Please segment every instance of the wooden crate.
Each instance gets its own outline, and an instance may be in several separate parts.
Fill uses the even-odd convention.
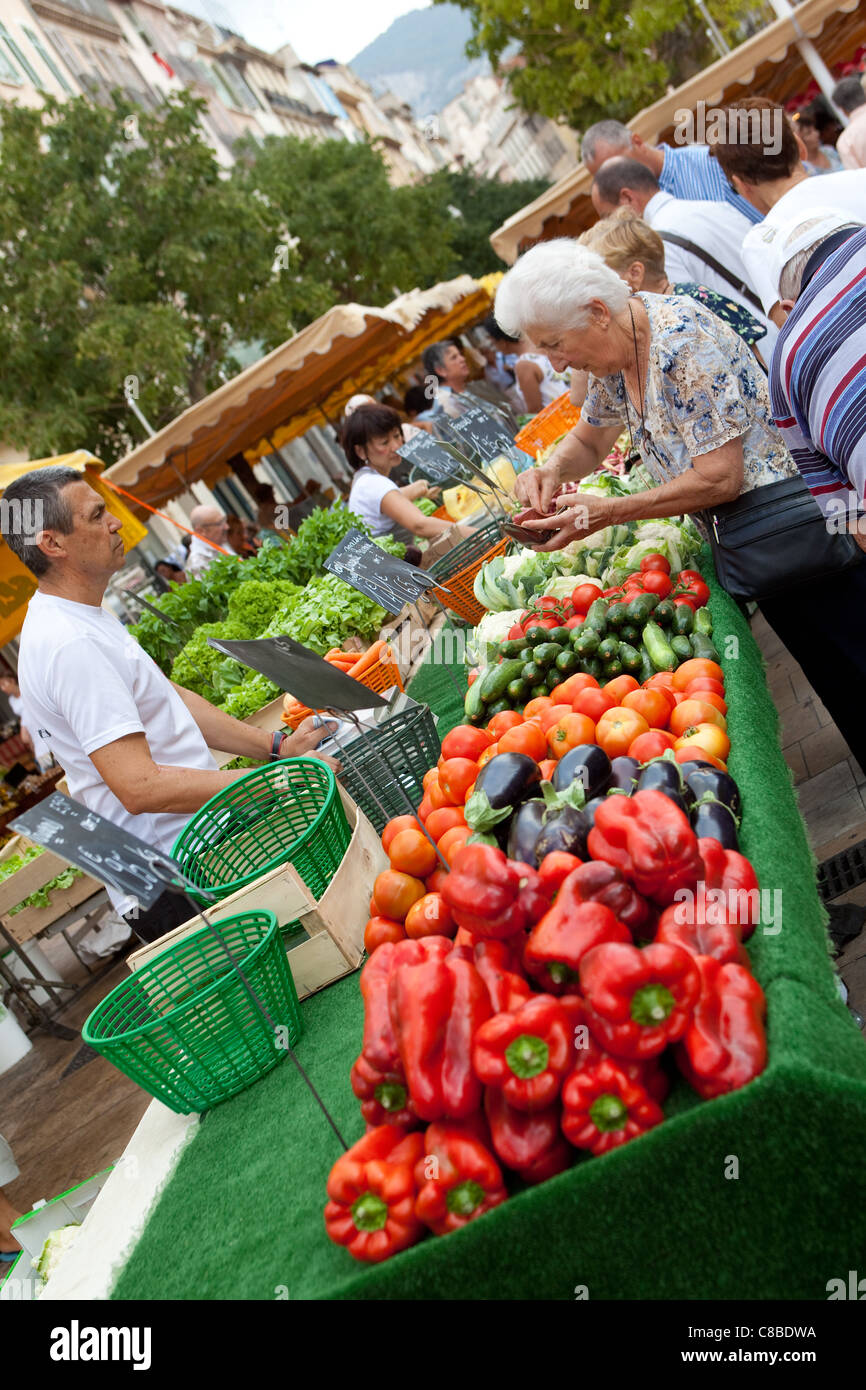
[[[389,865],[376,831],[351,798],[341,789],[340,794],[352,832],[350,842],[340,868],[321,898],[317,900],[294,867],[289,863],[268,873],[207,911],[210,919],[217,922],[247,909],[269,909],[275,913],[281,927],[298,920],[309,938],[288,946],[288,957],[299,998],[306,997],[360,966],[363,956],[363,932],[369,916],[369,899],[376,876]],[[132,971],[152,961],[160,952],[202,927],[201,919],[196,916],[159,939],[143,946],[126,959]]]
[[[45,907],[28,907],[12,916],[8,915],[10,909],[69,867],[68,862],[50,851],[46,850],[0,884],[0,918],[5,928],[18,944],[22,944],[38,935],[71,909],[83,904],[102,889],[103,885],[87,874],[77,879],[67,888],[52,891],[50,904]],[[31,842],[20,838],[5,845],[3,858],[22,852]]]

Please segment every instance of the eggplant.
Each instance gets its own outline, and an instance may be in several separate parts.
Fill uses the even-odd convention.
[[[635,791],[638,777],[640,773],[641,765],[636,759],[626,756],[620,756],[613,759],[611,763],[611,778],[606,790],[618,789],[630,795]]]
[[[585,859],[587,851],[587,836],[591,827],[584,811],[566,806],[548,815],[547,820],[536,842],[535,851],[539,864],[546,855],[556,851],[564,851]]]
[[[600,806],[604,804],[606,800],[606,796],[600,796],[588,802],[583,809],[583,814],[587,819],[590,830],[593,826],[596,812]]]
[[[508,829],[506,853],[509,859],[529,864],[533,867],[537,867],[536,843],[542,830],[546,809],[545,801],[533,798],[522,805],[511,820]]]
[[[680,796],[684,795],[684,784],[679,764],[663,757],[652,760],[644,766],[640,774],[637,787],[637,791],[654,790],[666,792],[672,792]]]
[[[541,771],[535,760],[527,755],[511,752],[500,754],[486,763],[479,774],[475,784],[475,793],[484,793],[494,810],[517,806],[529,798],[541,779]]]
[[[706,802],[696,806],[691,815],[691,824],[697,838],[712,838],[719,842],[724,849],[737,851],[739,847],[736,822],[733,812],[725,805],[720,802]]]
[[[687,801],[685,796],[681,793],[664,786],[660,786],[653,789],[663,795],[679,808],[688,819],[693,805],[691,800]]]
[[[707,794],[727,807],[738,820],[741,814],[741,800],[739,790],[736,783],[729,773],[705,764],[686,763],[681,766],[686,782],[696,802],[700,802]]]
[[[609,758],[601,748],[596,745],[578,745],[565,754],[558,763],[553,776],[553,787],[558,792],[564,790],[577,780],[581,781],[588,801],[606,790],[610,783],[611,765]],[[495,758],[486,766],[491,766],[497,762],[499,758]]]

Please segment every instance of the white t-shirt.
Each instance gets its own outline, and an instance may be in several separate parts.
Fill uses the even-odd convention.
[[[742,244],[742,256],[766,313],[779,299],[778,282],[783,266],[778,264],[778,256],[770,249],[778,229],[815,209],[830,209],[849,216],[853,223],[866,223],[866,170],[845,170],[823,174],[819,179],[805,178],[782,196],[761,222],[751,227]]]
[[[18,679],[27,712],[33,722],[32,733],[43,739],[65,772],[71,797],[163,852],[168,852],[189,819],[189,814],[150,812],[131,815],[101,778],[89,754],[126,735],[144,732],[156,764],[201,769],[217,768],[201,732],[174,687],[116,617],[107,610],[36,591],[30,600],[20,639]]]
[[[545,354],[528,352],[523,354],[521,360],[530,362],[540,367],[542,372],[542,376],[539,383],[540,394],[543,408],[560,397],[569,390],[571,381],[571,368],[561,372],[556,372]]]
[[[397,490],[397,485],[386,476],[378,473],[369,466],[364,466],[355,474],[350,491],[348,509],[360,517],[369,526],[373,537],[393,533],[397,522],[381,512],[381,502],[389,492]]]

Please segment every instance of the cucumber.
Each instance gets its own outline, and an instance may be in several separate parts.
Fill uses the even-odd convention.
[[[676,607],[672,601],[668,599],[663,599],[656,607],[653,613],[653,620],[661,626],[666,627],[672,623],[676,611]]]
[[[691,658],[692,653],[689,636],[684,635],[675,635],[669,638],[670,645],[680,662],[686,661]]]
[[[682,604],[675,607],[675,612],[672,624],[672,634],[677,635],[688,635],[694,630],[695,620],[694,612],[688,604]]]
[[[546,673],[545,679],[546,693],[548,694],[562,681],[562,674],[553,666]]]
[[[593,601],[588,611],[583,629],[593,629],[598,633],[600,638],[604,636],[607,630],[607,617],[609,604],[603,598]]]
[[[527,686],[522,678],[517,678],[509,683],[506,690],[507,699],[514,703],[519,703],[525,699]]]
[[[599,632],[585,623],[579,631],[579,635],[573,642],[574,649],[580,657],[592,656],[598,649],[601,639]]]
[[[564,645],[570,642],[572,628],[571,630],[563,625],[551,630],[548,635],[548,640],[559,645]]]
[[[623,666],[621,661],[617,657],[604,664],[602,684],[614,679],[618,676],[623,673]]]
[[[533,647],[549,640],[550,629],[537,625],[533,625],[528,628],[525,633],[525,639],[527,644]]]
[[[628,622],[641,626],[648,620],[651,614],[658,604],[659,600],[656,594],[646,593],[637,596],[627,605]]]
[[[600,661],[605,664],[614,659],[618,659],[619,647],[619,642],[616,637],[611,636],[604,639],[599,645],[597,654]]]
[[[506,660],[491,668],[476,682],[481,686],[480,697],[484,704],[488,705],[494,702],[501,701],[509,683],[513,680],[524,677],[524,665],[520,660],[516,659]]]
[[[619,629],[618,635],[621,642],[634,646],[639,646],[641,638],[642,623],[640,627],[630,622]]]
[[[643,641],[651,662],[657,672],[664,671],[673,671],[679,663],[666,634],[655,622],[650,621],[645,624],[643,635]]]
[[[514,658],[518,657],[525,644],[525,638],[521,638],[508,640],[501,644],[499,648],[499,656],[505,658]]]
[[[642,685],[656,674],[655,669],[645,647],[642,643],[639,650],[641,661],[641,667],[639,673],[634,673]]]
[[[532,685],[542,681],[544,673],[541,667],[533,659],[523,664],[521,676],[525,683]]]
[[[607,619],[609,628],[616,631],[622,627],[630,618],[630,605],[625,603],[614,603],[608,611]]]
[[[593,676],[596,680],[600,680],[602,675],[602,662],[594,655],[582,658],[581,663],[582,669],[585,673]]]
[[[547,696],[548,692],[546,684],[540,683],[532,686],[528,693],[530,699],[538,698]]]
[[[634,645],[621,641],[619,645],[618,657],[624,671],[630,673],[635,674],[640,670],[641,664],[641,657],[640,652]]]
[[[562,648],[559,643],[545,642],[534,647],[533,652],[533,661],[538,665],[545,668],[551,665],[562,652]]]
[[[560,653],[555,660],[554,665],[559,672],[567,675],[577,670],[579,663],[579,657],[576,652],[569,648]]]
[[[511,706],[507,699],[501,699],[486,708],[486,716],[488,720],[500,713],[511,711]]]
[[[532,647],[528,646],[523,646],[517,654],[520,660],[525,664],[531,662],[533,658],[532,655]]]
[[[710,638],[701,632],[693,632],[690,637],[692,656],[711,660],[720,663],[720,655],[716,647]]]
[[[483,675],[479,675],[467,691],[464,703],[464,716],[472,723],[479,723],[484,713],[484,703],[481,697],[480,687],[482,683]]]
[[[713,623],[711,614],[709,608],[705,606],[698,609],[695,616],[694,630],[711,638],[713,631]]]

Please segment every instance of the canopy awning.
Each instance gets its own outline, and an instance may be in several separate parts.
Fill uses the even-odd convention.
[[[717,106],[747,95],[763,95],[783,104],[809,83],[811,74],[796,45],[797,38],[810,37],[829,68],[847,59],[858,45],[866,41],[866,0],[804,0],[789,18],[779,19],[649,107],[642,110],[627,125],[649,143],[670,142],[678,113],[696,110],[698,101]],[[582,163],[570,173],[510,218],[491,235],[491,244],[502,259],[512,265],[521,251],[540,239],[579,235],[598,219],[590,198],[592,176]]]

